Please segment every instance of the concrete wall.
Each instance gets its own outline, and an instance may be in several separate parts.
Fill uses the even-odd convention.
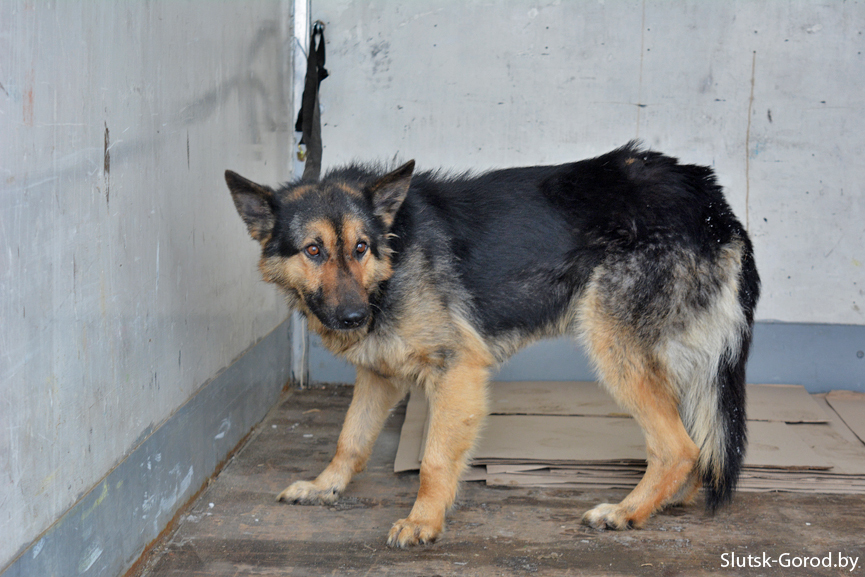
[[[290,2],[40,2],[12,0],[0,3],[0,499],[0,571],[196,394],[222,369],[284,321],[287,312],[276,292],[257,279],[255,247],[236,213],[221,175],[227,167],[272,183],[289,178],[291,137]],[[144,468],[163,472],[171,482],[155,484],[115,527],[102,527],[106,532],[132,530],[125,524],[143,521],[158,532],[211,471],[204,471],[168,458],[168,448]],[[75,521],[84,556],[66,559],[70,574],[112,573],[96,561],[103,553],[90,522],[98,517],[92,508]],[[256,418],[251,422],[225,421],[222,432],[202,446],[204,426],[170,442],[200,454],[245,434]],[[92,507],[98,508],[124,481],[100,485]],[[228,384],[226,399],[235,401],[246,389]],[[26,555],[37,558],[41,543]],[[269,384],[278,392],[284,381]],[[131,549],[123,561],[138,555]]]
[[[327,22],[330,78],[322,85],[324,160],[326,165],[357,159],[415,158],[421,167],[480,168],[570,161],[598,154],[634,138],[688,161],[714,166],[734,208],[753,235],[765,290],[757,318],[791,322],[865,324],[865,201],[863,197],[865,138],[865,5],[861,2],[737,2],[608,0],[595,2],[366,1],[318,0],[312,15]]]
[[[856,356],[865,348],[865,201],[863,197],[865,138],[865,5],[861,2],[654,1],[538,2],[318,0],[312,15],[327,22],[329,78],[322,84],[324,167],[356,159],[417,159],[420,168],[449,167],[461,169],[564,162],[597,155],[634,138],[686,161],[714,166],[733,207],[752,234],[764,288],[757,319],[803,326],[798,342],[808,342],[809,325],[856,325],[855,339],[842,342],[845,374],[860,375],[850,386],[865,386],[865,361]],[[819,364],[815,351],[790,349],[791,358],[809,355]],[[787,380],[802,374],[782,371],[776,378]],[[321,362],[311,359],[312,379]]]

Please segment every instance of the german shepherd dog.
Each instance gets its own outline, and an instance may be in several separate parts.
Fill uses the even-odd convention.
[[[602,503],[584,514],[583,522],[600,530],[638,527],[663,506],[689,502],[703,485],[709,512],[730,500],[742,465],[746,442],[745,367],[760,284],[748,235],[731,210],[710,168],[687,164],[631,143],[595,159],[560,165],[497,170],[479,175],[414,174],[414,160],[394,170],[354,164],[331,171],[317,182],[299,181],[274,190],[226,170],[225,177],[236,207],[251,236],[261,244],[260,272],[283,290],[290,306],[302,312],[329,350],[354,364],[358,375],[334,459],[314,481],[297,481],[278,495],[281,501],[305,504],[334,503],[354,474],[363,470],[388,412],[414,387],[426,393],[431,411],[417,498],[408,517],[393,524],[387,544],[402,547],[436,540],[487,412],[487,386],[492,370],[520,348],[540,338],[569,335],[582,340],[602,382],[621,406],[632,414],[645,433],[649,467],[636,488],[619,504]]]

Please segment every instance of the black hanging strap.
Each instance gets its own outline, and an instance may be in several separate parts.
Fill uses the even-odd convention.
[[[318,180],[320,175],[322,151],[319,102],[318,95],[320,82],[328,76],[328,71],[324,68],[325,60],[325,48],[324,25],[321,21],[315,21],[310,38],[307,61],[307,69],[301,107],[294,130],[302,132],[301,144],[305,144],[307,148],[306,160],[302,180]]]

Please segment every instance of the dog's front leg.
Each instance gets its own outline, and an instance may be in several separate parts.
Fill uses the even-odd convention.
[[[434,541],[443,529],[446,512],[453,503],[456,496],[459,478],[466,464],[469,452],[473,447],[487,410],[486,386],[489,376],[488,365],[482,363],[472,364],[464,362],[449,370],[441,381],[429,386],[427,390],[430,406],[429,427],[425,449],[420,470],[420,486],[417,498],[409,516],[395,523],[389,533],[388,545],[402,547]]]
[[[304,504],[333,504],[348,484],[354,474],[363,470],[388,414],[395,404],[404,397],[406,389],[365,369],[358,367],[352,401],[348,410],[338,441],[336,454],[326,469],[313,482],[301,481],[293,483],[278,496],[278,500],[288,502]]]

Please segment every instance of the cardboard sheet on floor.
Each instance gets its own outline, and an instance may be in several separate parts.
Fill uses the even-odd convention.
[[[485,481],[488,475],[485,467],[479,466],[468,466],[461,476],[461,481]]]
[[[826,395],[826,400],[858,438],[861,442],[865,443],[865,393],[861,393],[849,391],[832,391]]]
[[[629,418],[546,416],[528,415],[490,415],[474,455],[475,462],[489,463],[495,461],[522,459],[529,455],[536,462],[550,463],[576,461],[645,460],[645,443],[640,429],[634,420]]]
[[[642,433],[633,419],[623,416],[608,394],[594,382],[523,382],[519,383],[494,383],[491,388],[491,413],[470,467],[463,476],[463,480],[480,480],[494,485],[588,488],[634,487],[645,471],[645,451]],[[809,395],[802,386],[749,384],[749,432],[750,444],[739,485],[742,491],[787,491],[841,493],[865,493],[865,447],[832,408],[830,394],[823,397]],[[395,471],[418,470],[426,435],[427,405],[422,394],[411,395],[395,464]],[[850,397],[837,393],[836,404],[844,403]],[[865,398],[854,395],[854,402]],[[856,419],[854,412],[847,419]]]
[[[490,388],[490,415],[541,415],[629,417],[630,415],[619,407],[598,382],[564,381],[549,382],[545,381],[493,382]]]
[[[815,401],[827,415],[829,422],[833,431],[845,439],[849,443],[854,444],[862,444],[858,438],[835,411],[831,406],[826,399],[827,393],[812,395]]]
[[[640,428],[632,418],[582,417],[578,418],[513,415],[493,415],[488,418],[488,423],[474,456],[473,462],[487,464],[525,459],[528,455],[536,463],[641,462],[645,461],[645,444]],[[757,421],[749,424],[752,441],[746,456],[746,465],[794,469],[828,469],[833,466],[798,437],[786,423]]]
[[[489,474],[486,479],[486,484],[493,486],[566,486],[570,488],[610,488],[633,488],[638,482],[642,475],[636,475],[630,478],[586,476],[582,477],[574,475],[536,474],[537,475],[505,473],[501,474]]]
[[[781,422],[752,421],[748,423],[748,432],[749,442],[745,460],[745,466],[753,466],[790,469],[831,469],[832,465],[825,456],[818,454],[802,440],[788,424]]]
[[[601,385],[595,382],[574,381],[570,382],[524,381],[520,382],[496,382],[491,385],[490,414],[515,415],[552,415],[621,417],[630,415],[619,407]],[[747,385],[747,405],[746,412],[748,420],[773,421],[792,423],[815,423],[828,422],[825,413],[802,385],[768,385]]]
[[[428,409],[426,401],[422,394],[411,392],[406,408],[406,412],[394,464],[394,472],[401,472],[420,469],[420,458]]]
[[[746,413],[748,420],[765,421],[774,421],[790,423],[824,423],[828,421],[826,414],[802,385],[748,385],[746,395],[747,402]]]
[[[833,474],[860,475],[865,476],[865,446],[856,439],[852,442],[843,436],[838,427],[831,423],[827,425],[819,424],[803,424],[789,425],[789,430],[795,434],[816,453],[822,455],[832,466]]]

